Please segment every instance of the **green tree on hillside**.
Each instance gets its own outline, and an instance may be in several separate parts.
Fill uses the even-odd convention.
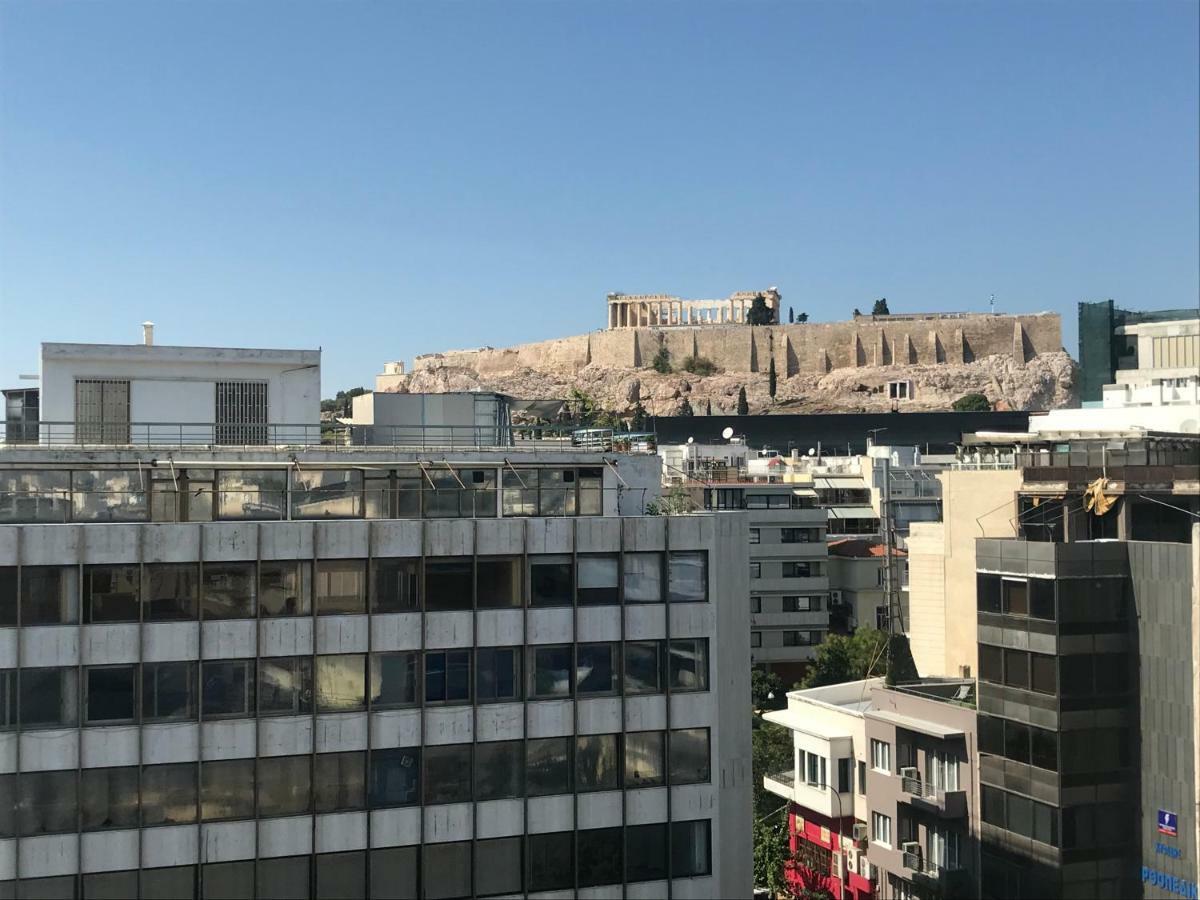
[[[736,414],[740,416],[749,415],[749,407],[745,388],[743,385],[739,390],[736,409]]]
[[[694,416],[694,412],[688,399],[683,397],[679,408],[678,415],[684,417],[689,417]]]
[[[874,302],[874,305],[872,311],[872,315],[877,316],[885,316],[890,314],[886,298],[880,298]]]
[[[652,361],[651,366],[655,371],[661,374],[670,374],[672,370],[669,351],[664,345],[659,348]]]
[[[767,306],[765,296],[760,293],[755,295],[750,308],[746,316],[746,323],[750,325],[768,325],[772,324],[772,314],[770,308]]]
[[[770,360],[769,367],[768,384],[769,394],[772,400],[775,398],[777,389],[777,377],[774,357],[772,356]]]

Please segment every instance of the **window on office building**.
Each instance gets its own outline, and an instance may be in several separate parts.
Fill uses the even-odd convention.
[[[255,600],[255,587],[256,581],[253,563],[211,563],[204,566],[201,584],[201,604],[202,616],[205,620],[251,618],[256,615]]]
[[[529,861],[528,891],[533,892],[572,889],[574,882],[574,834],[570,832],[551,833],[528,835]]]
[[[310,614],[312,590],[311,577],[311,564],[304,561],[264,561],[260,564],[258,593],[260,610],[263,616],[297,616]]]
[[[85,670],[86,696],[85,724],[97,724],[131,722],[136,720],[135,692],[136,666],[132,665],[90,667]]]
[[[139,567],[135,565],[115,566],[90,566],[84,569],[84,623],[135,622],[139,620],[140,578]]]
[[[370,654],[370,677],[371,681],[370,704],[372,709],[398,708],[417,704],[418,664],[418,653],[414,651],[391,652]]]
[[[520,797],[524,795],[524,781],[525,765],[523,740],[484,742],[475,745],[475,799],[481,801]]]
[[[578,560],[578,574],[577,603],[581,606],[612,605],[619,603],[620,597],[618,557],[614,554],[606,555],[579,555]]]
[[[703,551],[670,552],[668,563],[668,598],[670,602],[707,602],[707,553]]]
[[[521,700],[521,647],[481,647],[476,650],[476,702],[512,701]]]
[[[83,768],[80,774],[81,824],[84,830],[96,830],[114,828],[137,828],[139,823],[139,771],[137,766],[104,768]]]
[[[427,900],[447,900],[471,895],[472,875],[472,846],[470,841],[429,844],[422,845],[422,861],[421,870],[423,889],[423,897]]]
[[[710,779],[710,743],[709,728],[690,728],[688,729],[675,729],[670,732],[670,782],[674,785],[698,783],[707,783]]]
[[[361,900],[366,894],[367,854],[365,850],[355,851],[319,854],[314,858],[316,873],[316,887],[315,900]]]
[[[596,735],[581,735],[576,738],[576,790],[582,791],[616,790],[620,785],[619,750],[620,734],[598,734]]]
[[[592,643],[576,645],[576,689],[579,695],[612,694],[618,692],[618,645],[614,643]]]
[[[73,667],[49,667],[45,668],[21,668],[17,674],[19,680],[20,724],[23,729],[62,727],[76,727],[79,723],[78,685],[77,670]]]
[[[429,558],[425,562],[425,607],[427,611],[445,611],[468,610],[473,609],[475,580],[473,562],[470,557]]]
[[[514,608],[524,605],[522,574],[522,563],[520,557],[480,557],[477,563],[477,608],[484,609]]]
[[[144,617],[146,621],[188,620],[197,618],[199,586],[199,570],[197,564],[155,564],[143,566],[142,602],[145,608]]]
[[[446,704],[469,703],[471,698],[471,650],[458,650],[432,651],[425,652],[424,661],[425,701],[429,704]]]
[[[679,878],[707,876],[711,874],[711,820],[671,822],[671,878]]]
[[[626,880],[630,882],[651,881],[665,879],[668,871],[667,848],[667,826],[665,822],[645,825],[626,826],[625,834]]]
[[[312,657],[308,656],[289,657],[263,658],[258,660],[258,709],[260,715],[297,715],[312,712],[313,682]]]
[[[72,624],[78,621],[78,568],[71,566],[24,566],[21,572],[20,619],[23,626],[65,624]],[[10,594],[12,599],[0,595],[0,624],[16,625],[16,619],[10,612],[16,610],[16,598]],[[12,581],[15,589],[15,569],[11,569]]]
[[[419,560],[404,558],[375,558],[370,561],[370,607],[372,613],[391,613],[420,610],[419,573]]]
[[[205,760],[201,765],[201,819],[207,821],[254,818],[255,813],[255,759],[250,759]]]
[[[708,691],[708,641],[705,637],[695,639],[675,639],[670,641],[670,649],[669,670],[670,686],[673,691]]]
[[[471,744],[446,744],[442,745],[428,745],[423,748],[424,776],[424,803],[428,805],[471,801],[472,784],[469,774],[472,769]]]
[[[625,787],[632,788],[659,786],[664,783],[664,733],[660,731],[649,731],[645,732],[629,732],[624,735],[625,761]]]
[[[196,822],[197,808],[197,764],[193,762],[145,766],[142,771],[141,792],[142,827],[187,824]]]
[[[626,603],[657,603],[663,601],[663,591],[662,554],[654,552],[625,553],[624,560],[624,595]]]
[[[580,888],[621,883],[623,879],[623,836],[621,827],[580,830],[577,834],[579,845],[579,866],[578,879]]]
[[[366,654],[334,654],[316,656],[315,684],[318,712],[333,712],[364,709],[366,704]]]
[[[571,696],[573,676],[572,649],[571,645],[545,646],[529,647],[528,655],[530,662],[528,698],[533,699],[563,698]]]
[[[526,747],[527,760],[526,769],[526,781],[527,793],[531,796],[571,793],[572,789],[572,763],[571,754],[573,740],[569,738],[542,738],[528,741]]]
[[[625,642],[624,647],[624,686],[626,694],[658,693],[662,691],[665,678],[665,662],[662,643],[658,641],[641,641],[639,642]]]
[[[369,895],[372,900],[410,900],[418,897],[419,845],[406,847],[380,848],[370,850],[369,864],[370,891]]]
[[[260,858],[257,863],[257,897],[278,900],[309,896],[311,875],[310,871],[311,857],[305,856]],[[147,895],[143,880],[143,896],[171,897],[180,896],[189,896],[188,891]]]
[[[421,748],[373,749],[370,762],[369,797],[371,807],[376,808],[412,805],[419,803],[418,791]]]
[[[310,754],[264,758],[260,762],[257,775],[258,815],[263,817],[301,815],[311,810],[311,778],[313,758]]]
[[[206,660],[202,662],[201,679],[202,712],[205,718],[251,717],[255,708],[255,660]]]
[[[338,559],[337,560],[317,560],[314,577],[316,610],[319,615],[342,614],[361,614],[366,612],[366,560]]]
[[[475,851],[475,895],[482,897],[501,895],[519,895],[523,889],[523,857],[521,836],[477,840]]]
[[[530,557],[529,563],[530,577],[530,606],[535,607],[568,606],[572,605],[574,592],[574,569],[569,555],[541,555]]]
[[[313,782],[315,811],[321,813],[363,809],[366,804],[365,752],[358,751],[337,753],[323,753],[316,756]]]

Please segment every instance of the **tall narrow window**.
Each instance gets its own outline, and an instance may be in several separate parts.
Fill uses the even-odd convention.
[[[216,383],[216,423],[215,440],[217,444],[250,444],[259,445],[267,443],[267,383],[262,381],[229,381]]]
[[[77,379],[75,383],[75,441],[81,444],[128,444],[130,439],[130,385],[129,380]]]

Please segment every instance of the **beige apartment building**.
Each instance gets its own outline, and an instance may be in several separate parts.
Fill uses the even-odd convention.
[[[908,539],[908,619],[906,625],[912,654],[918,671],[925,677],[969,677],[977,671],[975,596],[976,561],[974,539],[982,537],[1015,537],[1017,533],[1014,515],[1015,497],[1021,484],[1021,473],[1014,469],[950,469],[936,475],[942,486],[942,522],[913,523]]]

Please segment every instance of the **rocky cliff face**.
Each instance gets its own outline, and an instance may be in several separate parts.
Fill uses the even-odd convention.
[[[904,380],[912,383],[912,398],[899,401],[901,408],[916,411],[948,410],[955,400],[967,393],[981,392],[999,409],[1038,410],[1072,405],[1076,400],[1076,363],[1063,351],[1039,354],[1023,364],[1007,354],[985,356],[968,363],[917,364],[839,368],[824,374],[804,373],[778,378],[776,398],[770,400],[767,373],[723,371],[706,377],[685,373],[660,374],[649,368],[620,368],[590,364],[571,371],[549,362],[535,366],[519,365],[508,371],[480,373],[470,366],[447,364],[417,370],[398,383],[395,390],[411,392],[496,391],[521,399],[565,399],[573,388],[590,395],[603,409],[628,415],[639,399],[650,415],[677,414],[686,398],[695,414],[734,414],[740,387],[745,387],[751,413],[848,412],[886,411],[892,408],[887,383]]]

